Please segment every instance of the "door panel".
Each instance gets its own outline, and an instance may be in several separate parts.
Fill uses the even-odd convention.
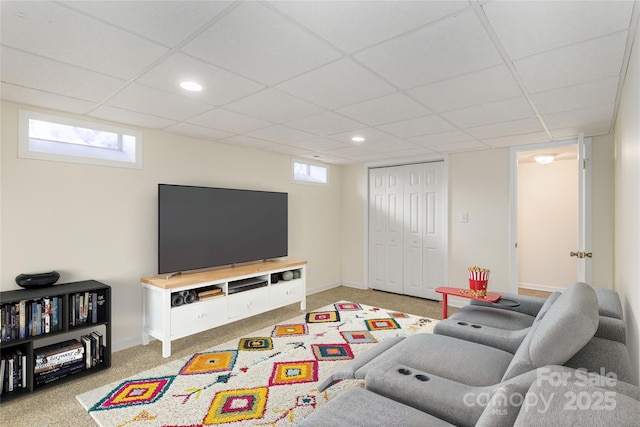
[[[435,287],[446,285],[446,179],[443,175],[445,168],[443,162],[429,163],[370,169],[369,174],[370,191],[369,198],[369,288],[415,296],[436,299],[442,298],[434,291]]]
[[[424,165],[425,182],[423,191],[425,203],[424,216],[425,225],[423,235],[423,296],[429,298],[440,298],[435,289],[440,286],[446,286],[445,277],[447,266],[445,262],[446,239],[445,202],[445,181],[443,176],[444,166],[440,161],[436,163],[428,163]]]
[[[424,210],[422,190],[423,184],[423,180],[422,165],[409,165],[404,167],[405,175],[404,200],[404,222],[405,226],[404,241],[404,273],[403,294],[422,297],[422,235]]]

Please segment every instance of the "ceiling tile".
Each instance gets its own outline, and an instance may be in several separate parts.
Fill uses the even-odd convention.
[[[464,129],[502,122],[511,121],[534,116],[534,113],[526,99],[522,97],[499,101],[488,104],[471,107],[460,110],[443,113],[442,116],[453,123],[458,127]]]
[[[162,129],[176,123],[176,121],[146,114],[105,105],[102,105],[91,112],[88,116],[99,118],[106,120],[155,129]]]
[[[211,106],[194,100],[140,85],[134,83],[128,86],[114,96],[108,101],[108,105],[131,110],[177,121],[182,121],[210,110]]]
[[[447,144],[430,146],[429,148],[434,151],[443,153],[447,153],[461,151],[475,150],[487,148],[487,146],[477,141],[468,141],[466,142],[453,143]]]
[[[632,1],[494,1],[481,5],[506,51],[512,59],[528,56],[608,34],[628,27],[633,5]]]
[[[330,138],[339,141],[350,144],[350,145],[357,144],[364,144],[378,142],[382,142],[391,140],[396,138],[386,133],[374,128],[364,128],[353,131],[339,134],[330,135]],[[365,137],[365,141],[360,143],[354,142],[351,140],[355,136]]]
[[[424,150],[424,148],[407,141],[396,139],[388,141],[369,143],[366,144],[366,148],[373,151],[391,154],[393,154],[397,151],[406,150]]]
[[[53,2],[17,1],[2,3],[2,44],[56,60],[120,78],[128,79],[133,77],[166,53],[168,49],[159,45]]]
[[[549,114],[605,104],[614,104],[619,80],[618,75],[568,87],[560,88],[534,94],[531,97],[538,110],[541,114]]]
[[[380,160],[388,158],[388,156],[384,154],[371,151],[361,147],[351,146],[353,147],[349,147],[325,151],[328,155],[333,156],[341,157],[349,159],[360,162],[363,161],[369,161]]]
[[[434,151],[423,147],[415,147],[415,148],[403,150],[398,150],[391,152],[385,153],[395,158],[402,159],[406,158],[406,159],[420,157],[418,156],[423,156],[434,153]]]
[[[194,117],[187,120],[188,123],[210,128],[223,130],[234,133],[240,133],[249,132],[273,125],[266,121],[247,116],[242,114],[220,108],[218,108]]]
[[[131,32],[167,46],[172,47],[182,42],[196,30],[214,18],[235,2],[229,1],[149,1],[79,1],[75,0],[62,2],[67,6],[124,29]]]
[[[627,32],[621,32],[604,37],[515,61],[514,64],[527,90],[531,93],[573,85],[601,78],[620,74],[626,44]]]
[[[138,83],[182,96],[193,98],[214,105],[220,105],[234,101],[264,88],[264,86],[183,54],[178,53],[170,56],[135,81]],[[199,92],[190,92],[181,88],[179,84],[184,81],[195,81],[203,86],[203,90]]]
[[[180,135],[185,135],[208,140],[218,140],[227,138],[232,136],[232,134],[218,130],[190,124],[188,123],[179,123],[163,129],[168,132]]]
[[[406,89],[483,69],[501,63],[502,59],[476,16],[471,10],[453,16],[362,51],[355,55],[356,59],[376,71],[384,77],[402,88]]]
[[[408,94],[435,112],[445,112],[488,103],[521,95],[522,91],[506,65],[501,65],[476,72],[431,84],[418,87],[407,91]]]
[[[253,148],[261,149],[265,149],[271,146],[276,145],[272,142],[268,141],[250,137],[245,135],[234,135],[234,136],[218,141],[232,145]]]
[[[238,6],[201,34],[183,47],[184,51],[205,61],[268,85],[273,85],[339,58],[341,54],[322,41],[258,2],[237,2]]]
[[[333,109],[360,102],[395,92],[393,87],[350,59],[342,59],[297,77],[279,85],[279,89],[329,109]]]
[[[262,139],[278,143],[289,143],[306,139],[314,138],[314,135],[281,125],[277,125],[265,128],[263,128],[246,134],[251,137]]]
[[[452,125],[436,115],[429,115],[431,116],[422,117],[394,123],[378,126],[379,129],[383,131],[401,138],[407,138],[422,135],[444,132],[455,129]]]
[[[0,62],[2,81],[24,87],[28,87],[63,96],[93,102],[99,102],[109,97],[124,85],[125,81],[109,76],[26,53],[2,46],[0,50],[1,61]],[[40,71],[46,69],[46,74]]]
[[[324,136],[334,134],[351,131],[362,128],[365,125],[330,111],[329,111],[284,123],[288,126],[318,135]]]
[[[418,2],[409,1],[399,2],[369,1],[317,1],[311,2],[289,1],[274,1],[273,5],[334,45],[347,52],[351,53],[435,20],[461,9],[469,6],[468,1],[440,1]]]
[[[293,146],[287,145],[275,144],[264,148],[268,151],[291,156],[298,156],[308,154],[310,151]]]
[[[262,91],[226,105],[226,109],[275,123],[281,123],[320,113],[323,109],[310,103],[273,88],[269,88]]]
[[[373,126],[405,120],[432,114],[432,112],[407,96],[400,93],[393,94],[356,104],[336,110],[338,112],[368,125]]]
[[[355,162],[348,159],[335,156],[330,156],[325,153],[306,153],[308,154],[303,154],[298,157],[300,157],[312,160],[318,162],[332,164],[350,164]]]
[[[545,132],[534,132],[536,133],[531,133],[519,135],[514,135],[503,137],[495,138],[491,138],[481,141],[485,144],[489,146],[494,148],[505,147],[529,144],[535,143],[550,142],[550,138],[548,136]]]
[[[445,132],[408,138],[409,141],[422,146],[428,147],[436,145],[451,144],[474,141],[474,138],[466,133],[459,130],[454,130]]]
[[[19,103],[37,106],[45,108],[52,108],[61,111],[65,111],[77,114],[85,114],[93,109],[97,104],[61,95],[58,95],[34,89],[28,87],[18,86],[3,82],[0,87],[0,91],[3,100],[11,101]]]
[[[311,151],[317,152],[321,152],[334,149],[341,148],[346,148],[352,145],[345,143],[326,138],[314,138],[301,141],[295,141],[290,143],[291,145]]]
[[[467,128],[465,131],[474,137],[480,140],[488,138],[522,134],[525,133],[544,132],[544,129],[537,117],[529,117],[522,119],[492,124],[476,127]]]
[[[611,123],[611,119],[613,115],[614,105],[612,104],[606,104],[608,105],[603,105],[591,107],[554,114],[548,114],[543,116],[543,120],[544,120],[549,129],[558,129],[570,127],[575,127],[580,128],[580,126],[587,125],[591,123],[597,123],[606,122]]]
[[[583,124],[565,128],[549,130],[554,139],[566,139],[575,138],[581,131],[585,135],[594,136],[603,135],[607,135],[611,133],[611,121],[607,120],[606,122]]]

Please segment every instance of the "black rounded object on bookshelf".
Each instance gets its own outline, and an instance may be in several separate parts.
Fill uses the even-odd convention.
[[[51,271],[51,272],[31,274],[22,274],[18,275],[15,279],[17,284],[22,287],[27,289],[34,288],[38,288],[50,286],[54,285],[58,280],[60,278],[60,274],[56,271]]]

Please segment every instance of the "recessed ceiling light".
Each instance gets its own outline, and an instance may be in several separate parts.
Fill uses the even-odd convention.
[[[354,142],[364,142],[366,139],[364,137],[360,136],[355,136],[350,139]]]
[[[184,81],[180,83],[180,86],[184,89],[190,91],[196,91],[194,92],[200,91],[204,88],[199,84],[193,81]]]

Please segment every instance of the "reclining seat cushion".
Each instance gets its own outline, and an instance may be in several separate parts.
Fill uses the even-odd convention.
[[[534,324],[526,337],[516,352],[509,366],[504,375],[503,380],[507,380],[525,372],[547,365],[561,365],[565,363],[589,342],[597,330],[599,318],[597,297],[593,289],[587,284],[578,282],[568,288]]]
[[[373,370],[386,370],[395,365],[403,365],[463,384],[474,386],[483,386],[496,384],[500,381],[512,358],[513,354],[491,347],[442,335],[438,335],[427,333],[420,333],[408,337],[379,356],[358,369],[355,373],[355,378],[366,378],[367,373]]]
[[[498,329],[515,330],[521,330],[530,327],[536,319],[541,319],[561,294],[560,292],[554,292],[546,299],[537,314],[534,316],[500,308],[496,308],[476,305],[468,305],[460,309],[449,318],[459,321],[493,327]]]
[[[520,316],[530,316],[505,310],[486,307],[475,306],[471,309],[476,310],[476,316],[471,316],[466,312],[460,316],[454,314],[451,318],[438,322],[434,329],[434,333],[451,336],[497,348],[511,353],[515,353],[529,332],[530,326],[520,329],[512,329],[518,325],[511,320]],[[540,320],[544,317],[551,306],[562,293],[554,292],[545,301],[535,318],[531,320],[531,324]],[[477,315],[480,310],[484,311],[486,320]],[[477,322],[470,323],[462,319],[469,319],[474,318]],[[492,323],[499,326],[488,326],[487,323]]]
[[[475,324],[475,323],[460,322],[453,319],[446,319],[438,323],[434,329],[434,334],[449,336],[485,345],[503,350],[513,354],[515,353],[528,333],[530,327],[519,330],[508,330]]]
[[[520,330],[530,327],[533,323],[535,317],[525,314],[509,310],[488,307],[476,305],[466,305],[450,316],[442,321],[460,321],[472,324],[478,324],[506,330]]]

